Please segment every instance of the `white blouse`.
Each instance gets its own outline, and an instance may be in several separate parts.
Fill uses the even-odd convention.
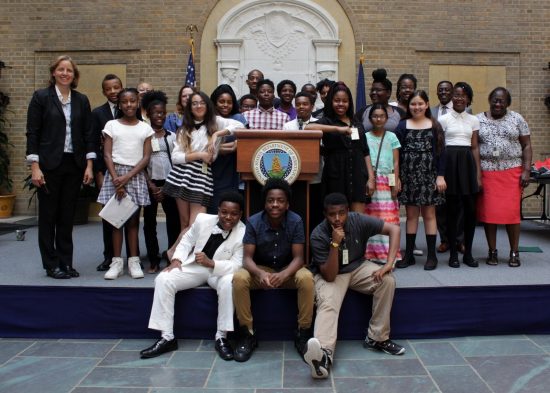
[[[445,133],[445,142],[446,146],[471,146],[472,135],[474,131],[479,131],[480,126],[479,121],[475,116],[470,114],[465,111],[461,113],[451,110],[450,112],[438,118],[438,120],[441,125],[443,130]]]

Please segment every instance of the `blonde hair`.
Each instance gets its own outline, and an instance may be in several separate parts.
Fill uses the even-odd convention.
[[[77,65],[71,57],[67,55],[60,55],[55,61],[50,64],[50,77],[49,82],[50,86],[54,86],[56,82],[53,74],[55,70],[59,65],[63,61],[67,61],[71,63],[73,69],[74,77],[73,81],[72,81],[70,86],[72,89],[76,89],[79,80],[80,74]]]

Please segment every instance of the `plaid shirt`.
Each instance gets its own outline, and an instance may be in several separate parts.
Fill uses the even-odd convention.
[[[286,113],[277,110],[273,107],[267,110],[259,107],[243,113],[248,122],[250,130],[251,129],[278,130],[282,130],[285,123],[291,120]]]

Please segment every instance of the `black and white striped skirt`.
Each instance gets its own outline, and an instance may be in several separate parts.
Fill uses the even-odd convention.
[[[193,161],[185,164],[178,165],[174,165],[167,178],[162,192],[174,198],[180,198],[191,203],[196,203],[207,207],[213,194],[213,177],[211,169],[209,165],[206,166],[206,173],[203,172],[203,161]]]

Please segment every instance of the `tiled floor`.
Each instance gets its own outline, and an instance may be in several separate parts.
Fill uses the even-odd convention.
[[[398,341],[408,349],[405,355],[396,357],[367,350],[357,341],[339,341],[331,376],[326,380],[312,380],[306,364],[299,359],[291,342],[260,342],[260,346],[248,363],[224,362],[215,354],[212,341],[180,340],[180,350],[152,359],[140,360],[138,351],[151,344],[151,340],[56,340],[0,339],[0,392],[5,393],[173,393],[177,392],[248,393],[308,392],[385,393],[427,393],[432,392],[463,393],[550,392],[550,336],[529,336],[464,337],[447,339]]]

